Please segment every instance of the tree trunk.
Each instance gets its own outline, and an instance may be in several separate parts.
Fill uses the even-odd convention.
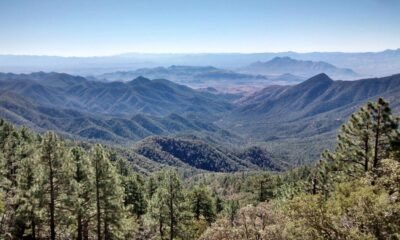
[[[54,176],[52,163],[49,155],[49,166],[50,174],[49,172],[50,190],[50,230],[51,240],[55,240],[56,239],[55,224],[55,197],[54,180]]]
[[[163,239],[164,235],[163,226],[162,217],[160,213],[159,218],[159,227],[160,239]]]
[[[170,240],[173,240],[174,236],[174,221],[175,221],[174,217],[174,213],[173,198],[174,198],[173,193],[172,184],[170,181],[170,191],[172,195],[171,196],[169,200],[170,218]]]
[[[375,140],[375,145],[374,159],[373,166],[375,170],[378,166],[379,156],[379,144],[380,136],[381,118],[381,110],[382,109],[378,108],[378,115],[376,131]]]
[[[200,218],[200,203],[199,196],[197,196],[196,203],[196,209],[195,214],[196,216],[195,215],[196,220],[199,220]]]
[[[35,221],[32,216],[31,228],[32,234],[32,240],[35,240],[36,238],[36,226]]]
[[[369,163],[369,138],[370,137],[366,136],[365,143],[365,156],[364,167],[364,171],[367,172],[369,167],[368,165]],[[367,128],[368,130],[368,125]]]
[[[110,235],[109,227],[108,222],[105,218],[104,223],[104,238],[107,240],[111,238]]]
[[[77,240],[83,240],[83,234],[82,236],[83,231],[83,227],[82,222],[81,214],[78,214],[77,219],[77,232],[78,230],[77,236]]]
[[[98,162],[97,161],[99,160],[96,160],[96,164],[95,168],[96,174],[96,206],[97,210],[96,214],[97,218],[97,239],[100,240],[102,239],[101,232],[101,222],[100,201],[99,176]]]
[[[312,179],[312,194],[315,195],[316,195],[317,191],[317,185],[315,177]]]
[[[85,240],[89,240],[89,226],[88,226],[89,224],[87,220],[86,220],[83,225],[83,239]]]

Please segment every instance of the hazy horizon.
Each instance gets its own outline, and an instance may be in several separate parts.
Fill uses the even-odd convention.
[[[295,53],[302,54],[325,53],[341,53],[346,54],[369,53],[379,53],[387,51],[400,51],[400,47],[398,48],[388,48],[380,50],[360,51],[303,51],[305,52],[288,50],[287,51],[267,52],[269,51],[251,52],[123,52],[114,54],[106,55],[84,55],[80,56],[76,55],[58,55],[36,54],[14,54],[0,53],[1,56],[13,56],[36,57],[50,57],[73,58],[95,58],[118,57],[122,57],[128,55],[227,55],[232,54],[245,55],[268,54],[274,54]]]

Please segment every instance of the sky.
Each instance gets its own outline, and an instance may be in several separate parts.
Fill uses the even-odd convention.
[[[302,52],[325,51],[360,52],[400,48],[400,0],[0,0],[0,54],[50,55],[67,56],[100,56],[127,53],[224,53],[228,52],[243,53],[292,51]]]

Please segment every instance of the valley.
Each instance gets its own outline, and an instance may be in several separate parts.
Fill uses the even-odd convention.
[[[181,160],[157,152],[151,136],[164,136],[175,140],[181,144],[196,144],[188,147],[187,152],[197,144],[213,153],[213,146],[217,146],[230,153],[226,156],[217,153],[216,160],[231,162],[226,170],[255,169],[263,164],[255,166],[250,163],[243,164],[243,158],[231,153],[257,147],[271,155],[267,160],[280,167],[271,167],[270,169],[285,169],[311,163],[317,160],[323,149],[330,149],[334,146],[337,130],[358,107],[381,96],[390,101],[395,113],[399,112],[400,75],[351,81],[332,80],[327,74],[319,74],[297,84],[287,85],[272,85],[250,94],[238,93],[228,93],[191,88],[166,79],[157,79],[153,80],[140,76],[128,81],[96,81],[82,77],[61,73],[36,72],[29,74],[0,74],[0,116],[9,121],[32,128],[40,132],[51,130],[55,131],[70,139],[98,141],[108,144],[125,146],[137,152],[147,144],[146,149],[153,148],[155,152],[145,156],[152,160],[165,162],[154,156],[161,154],[167,158],[176,159],[169,162],[170,166],[183,166]],[[222,168],[190,166],[201,170],[226,171]],[[199,75],[192,72],[204,72],[203,67],[199,71],[189,68],[193,71],[185,74],[195,78]],[[240,162],[236,167],[232,162]]]

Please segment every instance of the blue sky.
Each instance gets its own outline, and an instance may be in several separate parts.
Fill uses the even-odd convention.
[[[242,53],[292,51],[306,52],[315,51],[343,51],[347,52],[368,51],[377,51],[388,49],[400,48],[400,0],[395,0],[0,0],[0,54],[28,54],[74,56],[89,56],[110,55],[129,52],[158,53],[244,52]]]

